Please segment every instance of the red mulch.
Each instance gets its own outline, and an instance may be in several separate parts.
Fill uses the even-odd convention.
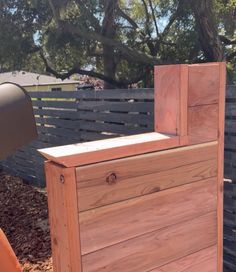
[[[23,272],[32,271],[52,271],[51,249],[50,242],[50,237],[48,221],[47,198],[45,191],[36,188],[23,183],[20,178],[13,177],[7,174],[0,173],[0,228],[2,228],[9,240],[23,268]]]

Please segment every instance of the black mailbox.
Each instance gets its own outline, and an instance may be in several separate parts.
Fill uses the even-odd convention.
[[[6,158],[6,156],[10,155],[17,149],[27,144],[31,141],[37,137],[37,132],[33,109],[30,96],[27,93],[23,88],[15,84],[9,83],[4,83],[0,85],[0,160]]]

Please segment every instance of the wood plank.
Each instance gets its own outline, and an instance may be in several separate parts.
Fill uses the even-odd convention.
[[[171,148],[175,147],[179,145],[179,137],[172,137],[167,135],[156,133],[147,133],[133,136],[119,137],[119,138],[96,141],[88,143],[82,143],[78,144],[52,148],[44,149],[39,150],[40,153],[48,159],[68,167],[76,166],[94,163],[96,162],[105,161],[122,157],[126,157],[144,153]]]
[[[195,162],[190,163],[188,162],[180,166],[176,166],[173,164],[171,169],[164,171],[147,174],[134,177],[131,175],[128,177],[119,177],[120,171],[116,177],[116,174],[114,183],[108,184],[108,178],[111,177],[111,173],[116,173],[111,170],[106,176],[106,171],[105,169],[103,178],[90,179],[90,175],[85,177],[85,183],[80,177],[80,172],[83,177],[83,169],[78,169],[77,174],[79,181],[77,185],[78,191],[78,196],[79,210],[83,211],[95,208],[140,196],[150,194],[170,188],[185,184],[215,176],[217,172],[217,159],[206,160],[202,161],[196,161],[200,158],[197,157]],[[90,170],[96,172],[97,168],[96,165],[93,169],[91,166]]]
[[[81,260],[79,228],[79,223],[77,203],[75,172],[73,168],[64,168],[48,161],[45,165],[47,184],[50,226],[52,243],[53,261],[53,267],[55,272],[78,272],[82,271],[81,266]]]
[[[79,111],[79,119],[84,120],[104,121],[109,122],[113,122],[131,124],[148,125],[153,122],[153,115],[137,114],[118,113],[114,113],[108,112],[109,113],[93,112],[83,111]]]
[[[180,128],[179,120],[180,114],[180,107],[179,103],[180,99],[180,65],[169,65],[167,66],[155,66],[155,79],[154,77],[155,83],[155,131],[162,133],[167,133],[175,135],[178,135]]]
[[[158,229],[179,223],[186,220],[190,220],[206,213],[216,210],[216,197],[217,193],[216,188],[217,187],[216,178],[200,181],[190,184],[174,188],[157,193],[110,205],[90,211],[80,213],[81,247],[82,255],[90,253],[115,244],[120,243],[133,238]]]
[[[201,144],[193,146],[184,147],[147,154],[111,161],[100,163],[93,165],[89,165],[81,167],[77,167],[76,171],[77,173],[77,182],[85,182],[93,180],[97,182],[101,180],[106,180],[107,176],[112,173],[115,173],[117,177],[120,181],[124,179],[132,178],[153,173],[164,171],[176,168],[185,165],[206,160],[217,159],[217,149],[218,147],[217,142],[211,142],[209,143]]]
[[[85,121],[80,121],[80,122],[79,126],[81,130],[86,130],[100,132],[107,132],[114,133],[122,135],[129,135],[136,134],[140,134],[153,131],[154,130],[150,127],[142,127],[131,125],[112,124],[110,123],[93,122]]]
[[[77,107],[77,103],[75,102],[75,98],[74,100],[67,100],[63,101],[53,100],[34,100],[32,101],[33,107],[37,107],[42,108],[42,107],[47,108],[53,108],[58,109],[56,108],[63,109],[76,109]]]
[[[81,141],[79,142],[87,142],[91,141],[106,140],[112,138],[113,138],[113,139],[124,135],[121,135],[109,133],[96,132],[84,131],[81,130],[80,135],[80,139]]]
[[[213,104],[218,103],[219,99],[219,92],[220,76],[219,67],[220,67],[219,63],[206,63],[208,64],[203,64],[189,65],[189,91],[188,104],[189,106],[204,105]]]
[[[232,136],[232,134],[236,136],[235,134],[236,132],[236,120],[225,120],[225,128],[226,132],[231,134]]]
[[[139,124],[132,124],[128,125],[122,124],[117,124],[105,122],[83,121],[85,120],[68,120],[57,118],[44,118],[36,117],[36,123],[40,124],[41,125],[47,125],[56,126],[57,128],[72,129],[88,130],[90,131],[111,132],[126,135],[144,133],[153,131],[153,124],[148,125],[150,126],[143,127],[137,125]]]
[[[83,120],[100,121],[113,122],[131,124],[148,125],[153,122],[153,116],[151,115],[141,114],[113,113],[109,113],[111,112],[106,113],[94,112],[85,111],[67,110],[63,110],[55,109],[57,110],[49,109],[34,109],[34,113],[37,117],[37,115],[42,115],[50,117],[58,117],[71,120]]]
[[[64,145],[73,144],[78,142],[78,140],[72,139],[69,137],[58,136],[47,134],[41,133],[43,134],[39,134],[38,137],[40,141],[43,141],[47,143],[53,143],[53,146],[58,145]]]
[[[217,246],[213,246],[199,251],[193,254],[187,256],[176,261],[170,263],[159,268],[155,269],[149,272],[198,272],[202,271],[207,272],[216,272],[217,270]]]
[[[236,117],[236,105],[235,105],[236,103],[234,102],[227,102],[226,111],[226,119],[233,118],[231,117]]]
[[[186,145],[188,145],[188,135],[187,137],[188,131],[188,99],[189,71],[189,65],[181,65],[180,68],[180,114],[180,130],[179,132],[181,144]]]
[[[37,124],[44,125],[51,125],[62,128],[71,129],[79,129],[80,127],[80,123],[84,121],[78,120],[69,120],[58,118],[48,117],[41,118],[43,117],[36,117],[35,119]]]
[[[133,100],[129,102],[123,101],[118,102],[108,101],[80,101],[76,102],[72,101],[51,101],[45,100],[47,101],[41,100],[42,101],[35,100],[37,101],[33,101],[33,105],[35,108],[38,107],[48,108],[61,109],[75,109],[79,110],[106,111],[128,112],[141,112],[145,113],[148,112],[152,112],[153,114],[154,108],[154,103],[152,102],[138,102]]]
[[[128,102],[122,101],[118,102],[108,101],[86,101],[78,102],[77,107],[78,110],[83,110],[102,111],[106,111],[127,112],[139,112],[146,113],[148,112],[153,113],[154,111],[154,103],[152,102],[140,102],[134,101],[132,98],[132,101]]]
[[[39,133],[49,134],[54,136],[58,136],[69,137],[74,140],[74,139],[78,141],[80,140],[80,133],[78,128],[76,129],[69,129],[63,128],[51,127],[37,126],[38,133],[41,134]]]
[[[185,221],[179,224],[170,226],[166,228],[152,232],[118,244],[114,245],[84,256],[82,256],[83,271],[90,272],[112,272],[118,272],[122,271],[131,272],[140,272],[147,271],[166,264],[207,247],[213,246],[216,242],[217,230],[216,221],[217,221],[215,212],[207,214],[189,221]]]
[[[236,271],[236,265],[235,256],[233,256],[225,252],[224,253],[224,272],[227,272]]]
[[[33,98],[68,98],[89,99],[119,99],[117,100],[124,99],[152,99],[154,98],[154,94],[153,89],[119,89],[118,93],[117,90],[87,90],[71,91],[47,92],[49,91],[35,92],[29,92],[30,96]]]
[[[219,102],[218,137],[218,189],[218,193],[217,197],[218,197],[217,205],[218,235],[218,264],[217,269],[218,267],[218,272],[222,272],[223,270],[223,201],[224,179],[224,131],[225,109],[225,97],[226,75],[226,64],[222,62],[220,64],[219,87],[220,92],[219,97]]]
[[[236,99],[236,86],[234,85],[227,85],[226,96],[227,99]]]
[[[204,142],[217,140],[218,136],[218,124],[219,108],[218,104],[215,104],[211,105],[206,105],[200,106],[190,107],[188,111],[188,126],[189,144],[194,144]]]

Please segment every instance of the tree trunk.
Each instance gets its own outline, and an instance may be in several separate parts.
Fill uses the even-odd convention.
[[[105,11],[105,13],[102,25],[102,33],[105,37],[113,39],[115,39],[115,33],[116,35],[115,26],[115,14],[118,2],[118,0],[106,0],[108,1],[104,1]],[[104,75],[110,78],[115,79],[116,71],[116,65],[114,47],[106,44],[103,44],[103,57]],[[115,86],[107,82],[104,83],[104,88],[107,89],[111,89],[115,88]]]
[[[202,50],[208,62],[209,61],[221,61],[225,60],[225,56],[222,44],[220,39],[215,21],[213,10],[213,0],[191,0],[191,4],[195,17],[198,34]]]

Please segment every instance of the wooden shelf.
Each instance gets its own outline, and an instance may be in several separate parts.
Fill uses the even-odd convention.
[[[75,144],[56,147],[43,149],[38,150],[40,153],[49,160],[57,163],[62,165],[66,167],[72,167],[94,163],[113,159],[122,158],[130,156],[172,148],[179,146],[179,137],[175,135],[171,135],[154,132],[152,133],[148,133],[131,136],[127,136],[104,140]]]

